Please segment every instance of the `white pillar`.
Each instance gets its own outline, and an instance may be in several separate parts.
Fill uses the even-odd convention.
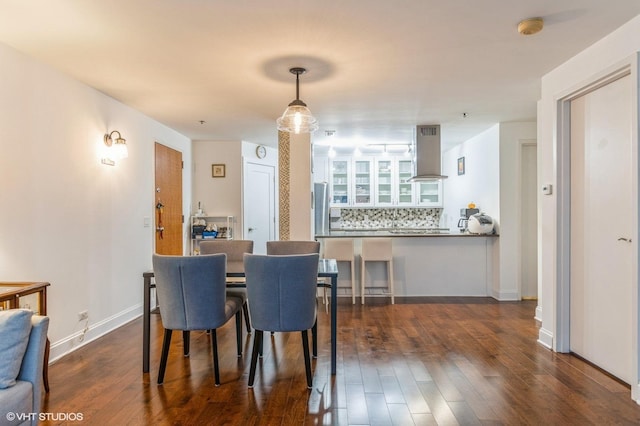
[[[311,167],[312,157],[310,134],[292,134],[285,132],[278,132],[279,150],[279,223],[280,234],[279,239],[284,240],[308,240],[313,239],[312,230],[312,178]]]

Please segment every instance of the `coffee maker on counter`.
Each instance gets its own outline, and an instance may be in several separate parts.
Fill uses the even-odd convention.
[[[460,218],[457,225],[461,233],[464,233],[468,231],[468,221],[471,216],[475,214],[479,213],[479,209],[475,208],[475,204],[470,204],[468,208],[462,208],[460,211]]]

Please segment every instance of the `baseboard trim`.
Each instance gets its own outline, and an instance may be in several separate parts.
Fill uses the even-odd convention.
[[[91,342],[105,335],[142,315],[142,305],[138,304],[96,323],[87,325],[86,329],[81,330],[51,344],[49,362],[50,364]]]
[[[541,327],[539,331],[538,343],[552,350],[553,348],[553,334],[550,332]]]
[[[491,296],[500,301],[519,301],[521,300],[517,291],[493,291]]]
[[[541,323],[542,323],[542,308],[539,304],[536,308],[534,318]]]

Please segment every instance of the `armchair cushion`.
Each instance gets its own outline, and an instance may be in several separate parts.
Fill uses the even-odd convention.
[[[29,340],[31,329],[31,319],[33,312],[26,309],[11,309],[0,312],[0,348],[0,384],[0,389],[4,389],[15,385],[22,363]]]

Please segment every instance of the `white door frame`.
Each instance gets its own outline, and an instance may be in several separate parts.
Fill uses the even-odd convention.
[[[633,99],[632,112],[632,172],[633,214],[632,233],[633,237],[632,248],[633,258],[638,260],[638,213],[638,182],[639,178],[638,169],[638,86],[638,55],[633,55],[628,58],[581,83],[557,97],[556,150],[557,222],[556,273],[556,285],[554,319],[555,327],[553,349],[558,352],[570,352],[570,269],[571,265],[570,258],[571,251],[570,236],[571,225],[570,150],[570,130],[571,120],[570,113],[571,101],[623,77],[630,75],[632,79],[632,95]],[[639,365],[639,340],[638,307],[640,303],[638,288],[639,262],[636,261],[636,266],[632,272],[632,297],[635,302],[632,307],[632,336],[633,358],[632,374],[635,379],[632,385],[631,398],[640,402],[640,388],[638,371]]]

